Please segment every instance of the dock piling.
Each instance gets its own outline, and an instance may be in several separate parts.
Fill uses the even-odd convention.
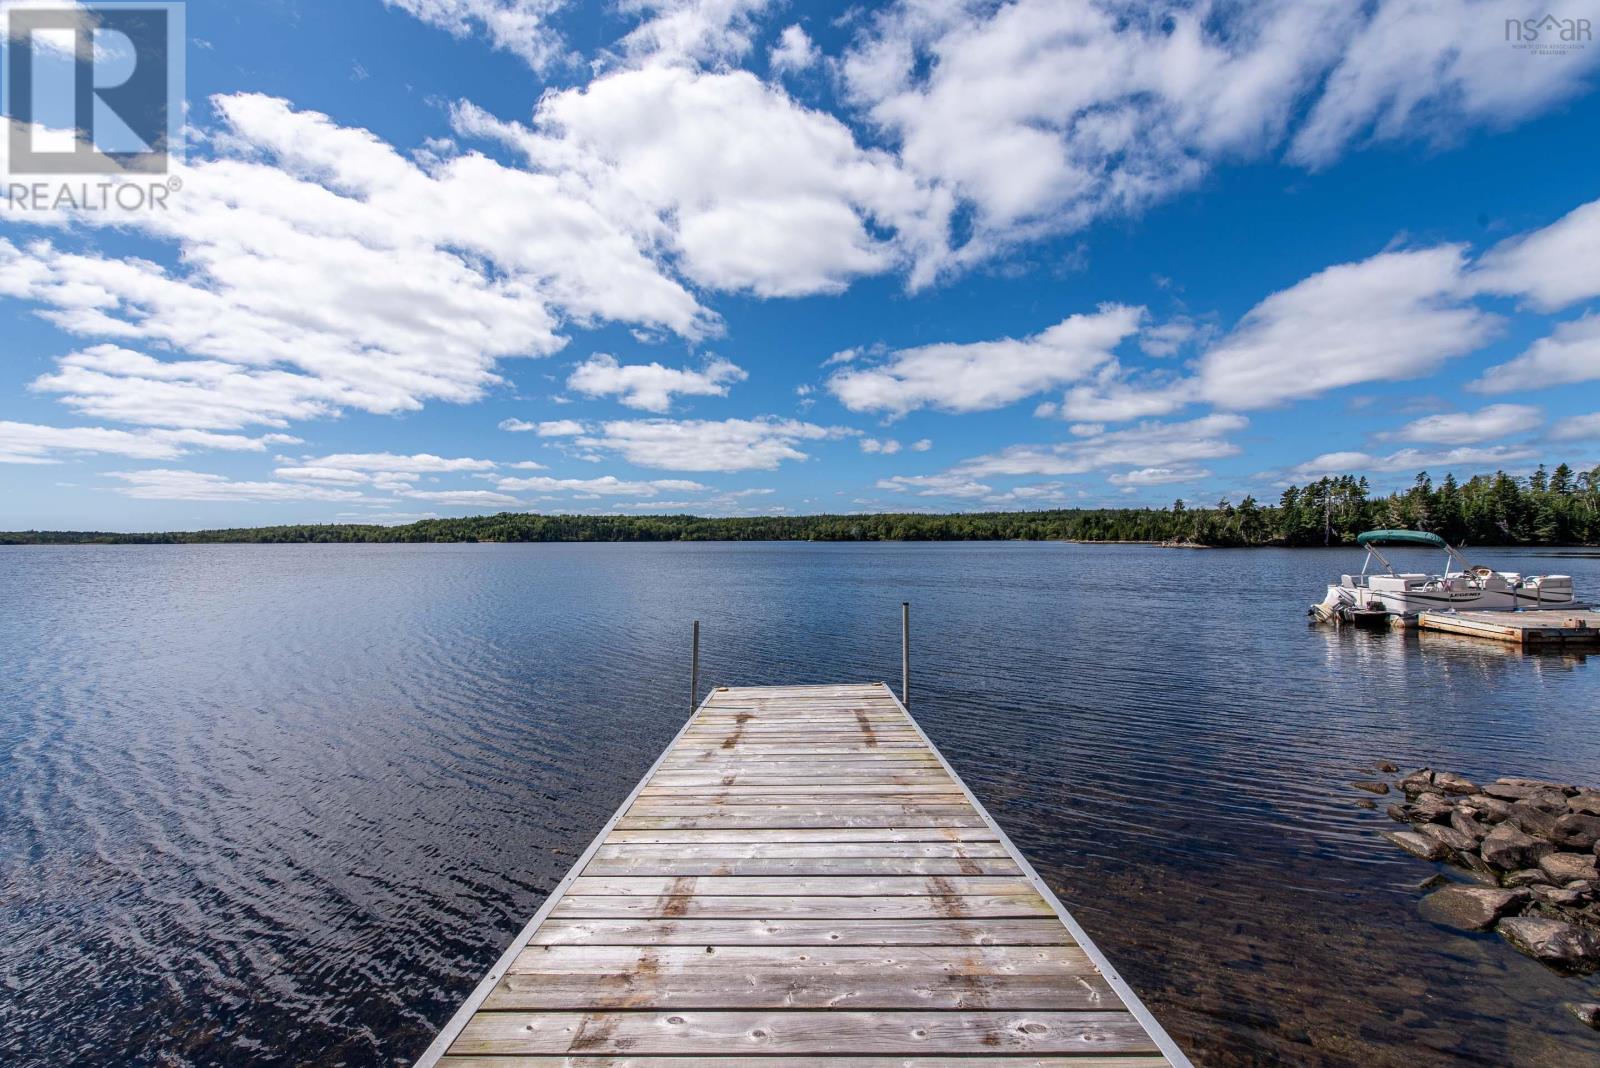
[[[911,705],[909,693],[910,660],[909,641],[909,602],[902,602],[902,687],[901,702],[908,710]]]
[[[694,620],[692,628],[691,700],[689,705],[691,713],[698,708],[700,683],[700,621]]]

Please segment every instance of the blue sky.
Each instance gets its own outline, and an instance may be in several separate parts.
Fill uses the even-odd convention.
[[[189,148],[167,209],[97,213],[0,207],[0,325],[4,330],[0,528],[147,529],[319,521],[383,521],[500,511],[741,514],[1032,508],[1272,497],[1293,480],[1351,471],[1386,489],[1414,476],[1600,463],[1600,100],[1592,91],[1600,45],[1519,49],[1504,20],[1545,15],[1543,4],[1466,2],[1135,5],[931,0],[873,7],[751,0],[342,0],[231,0],[187,5]],[[1600,22],[1600,3],[1578,2],[1553,13]]]

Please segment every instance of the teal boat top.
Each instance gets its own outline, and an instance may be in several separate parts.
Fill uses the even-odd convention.
[[[1360,534],[1356,542],[1363,547],[1375,544],[1399,544],[1424,545],[1439,548],[1448,548],[1447,542],[1438,535],[1421,531],[1393,529],[1370,531]]]

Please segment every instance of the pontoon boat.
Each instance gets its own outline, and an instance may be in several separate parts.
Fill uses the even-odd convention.
[[[1360,576],[1344,575],[1338,584],[1329,586],[1325,600],[1312,606],[1309,613],[1322,621],[1376,619],[1397,616],[1413,619],[1419,612],[1457,610],[1488,611],[1575,608],[1572,580],[1566,575],[1527,576],[1474,565],[1437,534],[1408,530],[1379,530],[1362,533],[1356,541],[1369,552]],[[1447,553],[1443,574],[1397,573],[1377,547],[1380,543],[1441,548]],[[1374,560],[1381,564],[1387,574],[1369,574]]]

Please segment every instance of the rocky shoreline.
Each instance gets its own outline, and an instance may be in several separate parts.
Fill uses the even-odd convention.
[[[1476,886],[1453,882],[1437,876],[1422,885],[1431,891],[1419,907],[1428,920],[1471,932],[1493,929],[1517,950],[1566,975],[1585,975],[1600,971],[1600,789],[1526,778],[1502,778],[1481,786],[1457,774],[1425,768],[1400,777],[1395,787],[1407,800],[1388,806],[1387,815],[1409,829],[1384,833],[1386,839],[1419,859],[1449,863],[1463,870]],[[1568,1006],[1588,1026],[1600,1028],[1600,1003],[1584,1003]],[[1389,783],[1368,779],[1351,785],[1374,794],[1389,794]],[[1396,771],[1393,765],[1382,764],[1382,771]]]

